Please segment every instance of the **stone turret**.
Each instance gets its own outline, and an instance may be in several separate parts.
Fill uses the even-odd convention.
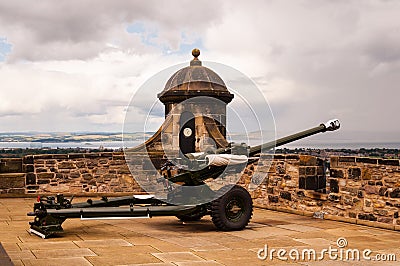
[[[172,116],[171,125],[163,131],[163,139],[164,147],[179,147],[181,154],[203,151],[208,148],[216,148],[226,145],[226,105],[233,100],[234,95],[230,93],[221,77],[212,70],[202,65],[202,63],[198,58],[201,52],[197,49],[193,49],[192,54],[194,58],[190,63],[190,65],[179,70],[172,75],[167,82],[162,92],[158,94],[158,98],[165,106],[165,117]]]

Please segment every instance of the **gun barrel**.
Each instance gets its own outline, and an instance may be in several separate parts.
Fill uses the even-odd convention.
[[[291,142],[304,138],[320,133],[328,131],[334,131],[340,128],[340,124],[339,120],[335,119],[331,120],[328,121],[328,122],[320,124],[319,126],[302,131],[285,137],[280,138],[276,140],[272,141],[259,145],[251,147],[249,151],[249,156],[252,156],[256,154],[261,152],[263,150],[267,150],[284,145]]]

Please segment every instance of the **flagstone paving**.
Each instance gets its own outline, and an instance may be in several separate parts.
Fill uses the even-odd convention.
[[[35,199],[26,199],[0,198],[0,265],[37,265],[74,265],[140,265],[153,266],[176,265],[180,266],[227,265],[400,265],[400,232],[332,221],[318,219],[262,209],[255,209],[252,221],[244,231],[222,232],[216,230],[208,216],[197,222],[182,223],[176,217],[160,217],[148,219],[82,221],[78,219],[67,220],[63,225],[65,232],[62,236],[44,239],[28,233],[28,223],[32,218],[25,215],[31,210]],[[376,255],[394,255],[398,261],[378,261],[374,260],[346,261],[338,259],[330,259],[326,252],[323,261],[318,260],[321,250],[338,247],[336,242],[338,238],[345,238],[347,245],[341,249],[345,255],[348,249],[359,249],[361,253],[366,249],[372,250],[371,258]],[[299,253],[313,249],[318,254],[317,259],[296,259],[296,248]],[[260,261],[257,255],[267,245],[269,251],[276,249],[272,256]],[[279,249],[284,249],[287,260],[279,259],[277,253]],[[288,257],[291,251],[292,257]]]

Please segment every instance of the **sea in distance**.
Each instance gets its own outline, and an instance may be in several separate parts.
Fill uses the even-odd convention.
[[[134,147],[142,143],[139,141],[102,141],[78,142],[74,141],[75,142],[6,142],[0,142],[0,149],[11,149],[20,148],[24,149],[29,148],[47,148],[51,149],[64,148],[72,148],[95,149],[103,148],[108,149],[117,149]],[[341,143],[337,142],[326,143],[318,142],[295,142],[278,148],[287,148],[292,149],[299,148],[322,149],[358,149],[363,148],[370,149],[375,148],[400,149],[400,142],[363,142],[359,143],[355,142],[354,143],[350,142]]]
[[[123,133],[119,132],[115,133],[99,132],[65,133],[31,133],[0,133],[0,149],[12,149],[19,148],[24,149],[28,148],[37,149],[64,149],[71,148],[94,149],[112,149],[131,148],[141,144],[147,139],[153,136],[154,132],[144,132]],[[371,149],[375,148],[400,149],[400,141],[391,141],[382,139],[382,141],[366,141],[359,138],[358,141],[353,142],[351,138],[343,139],[328,139],[324,137],[313,136],[312,138],[298,140],[278,148],[287,148],[291,149],[300,148],[323,149],[358,149],[362,148]],[[276,137],[269,132],[261,132],[257,131],[246,134],[240,133],[233,133],[227,136],[229,142],[240,143],[247,143],[247,145],[254,146],[267,142]]]

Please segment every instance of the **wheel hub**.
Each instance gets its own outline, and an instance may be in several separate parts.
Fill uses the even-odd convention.
[[[228,219],[233,220],[239,219],[243,213],[243,203],[236,199],[231,199],[233,200],[229,201],[226,207],[226,215]]]

